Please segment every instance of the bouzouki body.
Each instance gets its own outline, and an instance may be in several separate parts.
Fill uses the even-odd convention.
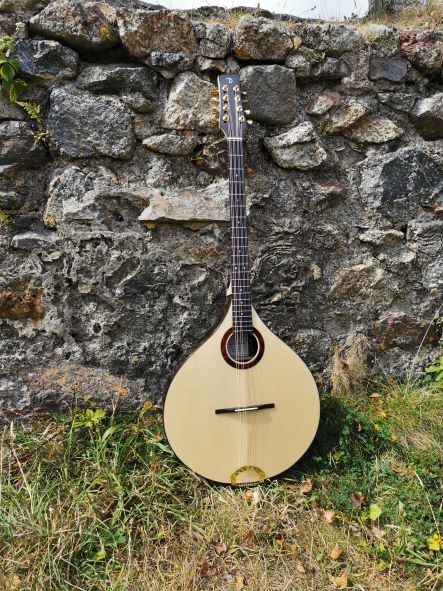
[[[231,287],[226,308],[227,312],[218,327],[196,351],[183,363],[170,384],[164,404],[164,422],[167,439],[179,459],[198,474],[214,481],[236,485],[252,484],[274,477],[292,466],[308,449],[317,431],[319,419],[319,397],[315,382],[309,370],[296,353],[271,332],[261,320],[252,306],[250,289],[244,185],[243,136],[246,125],[238,74],[226,74],[218,77],[219,95],[220,126],[227,136],[229,152],[231,235]]]

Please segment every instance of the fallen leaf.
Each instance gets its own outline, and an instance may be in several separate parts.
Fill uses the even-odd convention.
[[[333,577],[332,575],[328,575],[330,581],[334,587],[334,588],[339,589],[344,589],[347,587],[348,583],[348,579],[347,572],[343,571],[339,577]]]
[[[297,554],[298,549],[296,544],[285,543],[285,548],[287,549],[288,553],[293,555]]]
[[[370,398],[373,399],[377,399],[382,397],[380,393],[374,393],[370,395]]]
[[[255,488],[252,495],[252,504],[254,505],[256,505],[260,502],[261,498],[261,492],[259,488]]]
[[[340,557],[342,553],[342,548],[341,550],[337,543],[331,551],[329,555],[331,559],[336,560]]]
[[[350,495],[350,499],[352,503],[355,507],[359,509],[367,503],[366,500],[365,496],[359,491],[358,492],[352,493]]]
[[[427,539],[427,543],[429,550],[435,551],[439,551],[443,547],[442,544],[442,540],[438,534],[433,534],[435,535],[431,536]]]
[[[334,521],[335,517],[335,511],[331,510],[324,510],[324,517],[326,522],[330,524]]]
[[[274,541],[277,547],[281,549],[283,545],[283,537],[281,533],[277,533],[274,537]]]
[[[219,556],[227,551],[227,546],[225,543],[221,542],[216,542],[214,545],[214,549],[217,555]]]
[[[197,542],[201,544],[204,542],[204,538],[201,533],[198,532],[194,530],[192,530],[191,533],[192,538]]]
[[[372,521],[374,521],[378,519],[382,513],[382,510],[379,508],[377,504],[371,504],[369,508],[369,516]]]
[[[312,480],[310,479],[301,482],[299,489],[300,494],[305,494],[311,491],[313,486]]]
[[[250,503],[253,499],[253,492],[250,490],[246,490],[245,493],[245,498],[248,503]]]
[[[256,536],[254,531],[253,530],[249,530],[249,531],[245,533],[242,539],[242,543],[245,544],[247,544],[256,540]]]
[[[386,531],[376,527],[377,526],[373,526],[372,529],[373,532],[378,539],[382,539],[386,534]]]
[[[215,575],[216,573],[216,569],[214,565],[209,563],[205,561],[201,564],[200,568],[200,572],[203,577],[210,577]]]
[[[297,561],[295,566],[297,571],[301,573],[305,573],[306,571],[305,567],[303,565],[300,561]]]
[[[238,575],[235,575],[234,584],[234,589],[237,591],[241,591],[244,587],[244,576],[240,574],[236,574]]]

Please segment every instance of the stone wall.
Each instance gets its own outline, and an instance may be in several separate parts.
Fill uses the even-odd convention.
[[[45,116],[42,130],[2,95],[0,107],[0,209],[4,220],[0,228],[0,409],[5,417],[24,416],[84,399],[105,405],[118,396],[122,408],[136,407],[146,400],[161,401],[170,378],[184,356],[216,324],[223,307],[228,280],[229,250],[225,139],[210,123],[210,93],[219,71],[239,71],[253,120],[246,137],[247,184],[254,299],[257,310],[273,331],[298,352],[314,372],[324,372],[334,344],[349,345],[359,334],[368,337],[376,370],[403,374],[420,348],[415,370],[420,370],[439,353],[440,324],[431,322],[442,300],[443,284],[443,149],[442,34],[434,31],[404,33],[379,24],[356,27],[246,14],[228,29],[218,11],[169,12],[131,0],[68,0],[1,2],[0,33],[13,33],[16,22],[24,22],[13,51],[29,84],[25,99],[39,103]]]

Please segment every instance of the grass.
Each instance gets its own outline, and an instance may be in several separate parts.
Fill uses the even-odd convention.
[[[163,436],[159,411],[148,406],[137,414],[108,414],[96,409],[73,412],[72,416],[55,415],[27,427],[5,429],[0,442],[0,590],[5,591],[172,591],[249,590],[284,591],[344,589],[388,591],[436,590],[443,589],[441,540],[443,443],[441,419],[443,412],[442,391],[429,384],[403,384],[378,378],[364,394],[358,391],[322,396],[322,423],[313,446],[297,466],[278,480],[249,489],[235,489],[211,484],[194,476],[175,459]]]

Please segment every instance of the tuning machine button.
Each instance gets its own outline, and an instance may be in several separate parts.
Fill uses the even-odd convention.
[[[223,107],[223,111],[225,111],[225,112],[229,110],[229,107],[226,103]]]
[[[216,115],[220,113],[220,110],[217,108],[212,108],[211,113],[215,115]]]
[[[251,113],[251,111],[249,110],[244,110],[244,112],[246,115],[250,115]]]
[[[220,96],[219,95],[219,93],[217,89],[215,88],[211,88],[210,91],[211,96],[216,97]]]
[[[247,122],[248,125],[252,125],[253,124],[253,120],[248,119]]]
[[[230,101],[229,100],[229,99],[228,95],[224,95],[223,97],[223,101],[226,102]]]
[[[225,114],[223,117],[223,121],[227,122],[228,120],[229,122],[229,115]]]
[[[219,123],[219,122],[218,118],[211,118],[210,120],[210,124],[214,125],[218,125]]]
[[[224,84],[226,85],[223,85],[222,89],[225,93],[226,92],[228,91],[228,85]]]

